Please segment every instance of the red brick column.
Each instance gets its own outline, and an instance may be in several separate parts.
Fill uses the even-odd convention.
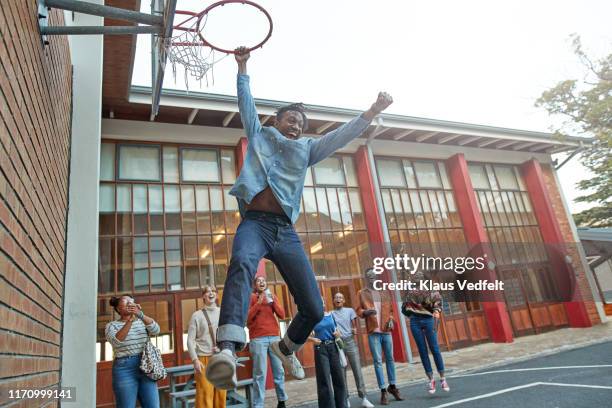
[[[355,163],[357,170],[358,183],[361,195],[364,217],[366,225],[370,247],[372,257],[386,257],[385,242],[381,220],[376,198],[375,184],[372,178],[373,173],[371,167],[366,146],[361,146],[355,154]],[[405,350],[404,341],[408,341],[408,339],[403,339],[399,323],[397,323],[395,328],[392,333],[394,348],[394,360],[400,362],[405,362],[409,360]],[[393,313],[396,318],[396,322],[403,317],[397,305],[397,302],[393,301]],[[390,277],[387,270],[382,276],[385,281],[390,282]]]
[[[547,250],[554,272],[555,277],[572,285],[571,299],[564,303],[570,327],[592,327],[584,301],[580,297],[579,283],[573,275],[573,269],[566,263],[564,258],[567,254],[567,242],[564,241],[558,221],[556,217],[544,179],[540,163],[535,158],[521,164],[522,174],[533,205],[534,213],[538,222],[543,241],[548,246]]]
[[[446,160],[446,165],[455,195],[456,205],[462,221],[467,242],[471,249],[477,251],[472,256],[485,256],[492,259],[489,245],[489,241],[476,200],[476,196],[474,192],[465,158],[462,153],[458,153]],[[492,341],[497,342],[513,342],[513,333],[511,323],[504,301],[487,301],[482,303],[485,315],[490,330]],[[487,269],[488,273],[486,279],[493,280],[497,278],[494,270]]]

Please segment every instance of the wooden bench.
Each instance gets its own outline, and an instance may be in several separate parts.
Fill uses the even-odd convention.
[[[227,391],[227,403],[226,407],[237,408],[252,408],[252,396],[253,378],[238,381],[236,389]],[[196,389],[190,389],[183,391],[171,392],[170,397],[172,402],[171,407],[177,407],[179,402],[182,408],[190,408],[195,406],[195,399]],[[243,396],[236,391],[241,389],[245,389],[245,395]]]

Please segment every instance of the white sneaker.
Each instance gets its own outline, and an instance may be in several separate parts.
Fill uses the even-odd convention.
[[[235,389],[237,385],[236,368],[236,359],[231,350],[225,349],[220,352],[211,356],[206,367],[206,377],[208,380],[215,388],[229,390]]]
[[[346,407],[349,408],[351,407],[350,400],[347,396],[346,405]]]
[[[291,353],[290,355],[286,355],[281,351],[279,347],[280,341],[276,341],[270,345],[270,349],[281,361],[285,372],[291,375],[295,378],[301,380],[305,378],[305,373],[301,364],[295,355],[295,353]]]
[[[373,408],[374,406],[365,396],[362,400],[361,405],[362,408]]]

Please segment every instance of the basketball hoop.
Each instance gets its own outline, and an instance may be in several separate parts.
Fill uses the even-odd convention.
[[[210,11],[220,6],[232,3],[236,3],[253,7],[265,16],[269,25],[269,29],[264,39],[255,45],[247,48],[249,52],[262,47],[272,35],[273,25],[270,14],[261,6],[254,2],[247,0],[222,0],[212,4],[199,13],[177,9],[174,14],[188,16],[188,18],[173,27],[173,33],[178,30],[180,34],[167,38],[160,38],[164,50],[173,68],[173,73],[176,81],[176,69],[177,65],[183,66],[185,73],[185,82],[188,89],[188,76],[192,77],[199,81],[205,78],[208,86],[208,73],[212,71],[213,66],[228,55],[235,54],[234,50],[221,47],[208,41],[203,33]],[[216,57],[216,52],[227,54],[220,58]]]

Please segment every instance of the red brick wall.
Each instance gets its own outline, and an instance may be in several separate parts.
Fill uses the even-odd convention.
[[[49,387],[59,384],[60,370],[60,350],[63,282],[64,278],[71,112],[72,74],[67,37],[51,37],[49,46],[43,47],[38,33],[37,0],[2,0],[0,11],[0,396],[0,405],[4,405],[8,389]],[[50,25],[63,25],[63,14],[54,10],[50,15]]]
[[[590,320],[593,324],[597,324],[601,322],[594,303],[592,293],[582,264],[580,261],[580,257],[572,231],[567,213],[565,211],[559,187],[556,182],[552,168],[548,165],[542,164],[542,171],[544,179],[551,201],[552,206],[559,224],[561,232],[563,236],[564,242],[569,243],[569,251],[574,261],[578,274],[578,281],[581,298],[585,303]]]

